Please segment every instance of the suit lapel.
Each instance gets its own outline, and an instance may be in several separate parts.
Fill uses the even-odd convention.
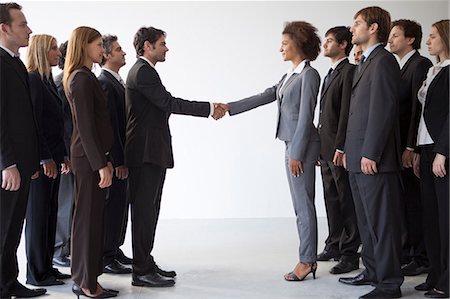
[[[411,64],[414,59],[418,56],[419,56],[419,53],[416,51],[408,60],[401,70],[401,75],[403,76],[405,72],[406,72],[408,68]]]
[[[10,56],[4,49],[0,48],[0,54],[4,59],[4,61],[8,64],[16,71],[25,87],[28,88],[28,83],[27,72],[23,65],[19,62],[14,60],[16,59]]]
[[[449,66],[445,66],[447,67],[443,67],[440,71],[432,81],[427,90],[430,91],[434,90],[435,89],[435,85],[437,84],[441,77],[445,75],[448,76],[448,72]],[[429,98],[430,92],[427,92],[427,98],[425,102],[425,106],[428,106],[430,102]]]
[[[348,59],[344,59],[344,60],[340,62],[336,68],[332,73],[331,78],[329,78],[321,93],[321,101],[324,97],[324,96],[332,82],[337,78],[339,77],[341,71]]]
[[[383,47],[383,45],[379,45],[378,47],[374,49],[367,59],[367,61],[363,64],[362,68],[359,72],[356,70],[355,69],[355,74],[352,86],[352,88],[356,88],[355,87],[361,78],[365,71],[369,66],[370,65],[372,60],[380,51]]]
[[[119,90],[123,90],[124,91],[125,89],[123,85],[110,73],[108,71],[102,70],[102,73],[107,77],[114,83],[115,87],[119,89]]]

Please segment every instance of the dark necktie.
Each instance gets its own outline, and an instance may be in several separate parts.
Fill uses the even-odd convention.
[[[324,79],[324,81],[322,87],[322,93],[323,93],[331,77],[334,70],[332,69],[334,68],[330,68],[327,74]]]
[[[365,57],[363,54],[361,57],[360,63],[357,68],[357,73],[359,74],[362,69],[363,65],[365,62]]]

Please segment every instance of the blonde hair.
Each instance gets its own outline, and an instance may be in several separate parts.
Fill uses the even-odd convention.
[[[75,29],[72,33],[68,43],[65,64],[64,63],[63,84],[66,95],[68,92],[68,81],[69,77],[74,71],[83,67],[88,55],[87,49],[87,45],[99,38],[101,38],[101,34],[97,30],[90,27],[82,26]]]
[[[28,72],[38,72],[43,80],[44,77],[49,78],[51,71],[51,67],[50,63],[48,59],[48,54],[51,49],[53,41],[56,43],[56,39],[50,35],[43,34],[39,35],[34,35],[31,39],[27,52],[27,68]]]
[[[448,19],[444,19],[433,24],[431,25],[436,28],[441,39],[445,49],[445,54],[448,58],[450,53],[449,48],[449,30],[450,22]],[[438,55],[437,57],[437,61],[439,64],[440,60],[440,58]]]

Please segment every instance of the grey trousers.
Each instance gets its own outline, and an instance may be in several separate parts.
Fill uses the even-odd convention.
[[[312,146],[309,157],[302,162],[304,172],[298,177],[292,176],[289,165],[290,142],[286,142],[285,160],[286,172],[295,213],[298,233],[300,241],[299,252],[299,261],[305,263],[311,263],[316,261],[317,255],[317,245],[318,241],[317,232],[317,222],[316,211],[314,202],[315,192],[315,175],[316,161],[314,153],[318,152],[319,144],[315,150],[316,144]]]

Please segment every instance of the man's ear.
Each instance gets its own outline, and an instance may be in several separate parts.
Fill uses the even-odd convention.
[[[346,50],[344,49],[346,49],[348,44],[346,40],[343,40],[341,44],[339,44],[339,48],[342,49]]]
[[[370,33],[374,33],[378,30],[379,26],[378,23],[372,23],[369,27],[369,31]]]
[[[5,33],[7,33],[9,25],[8,27],[8,25],[4,23],[0,23],[0,32]]]
[[[414,41],[415,43],[415,38],[413,37],[407,37],[407,41],[408,45],[413,45]]]

